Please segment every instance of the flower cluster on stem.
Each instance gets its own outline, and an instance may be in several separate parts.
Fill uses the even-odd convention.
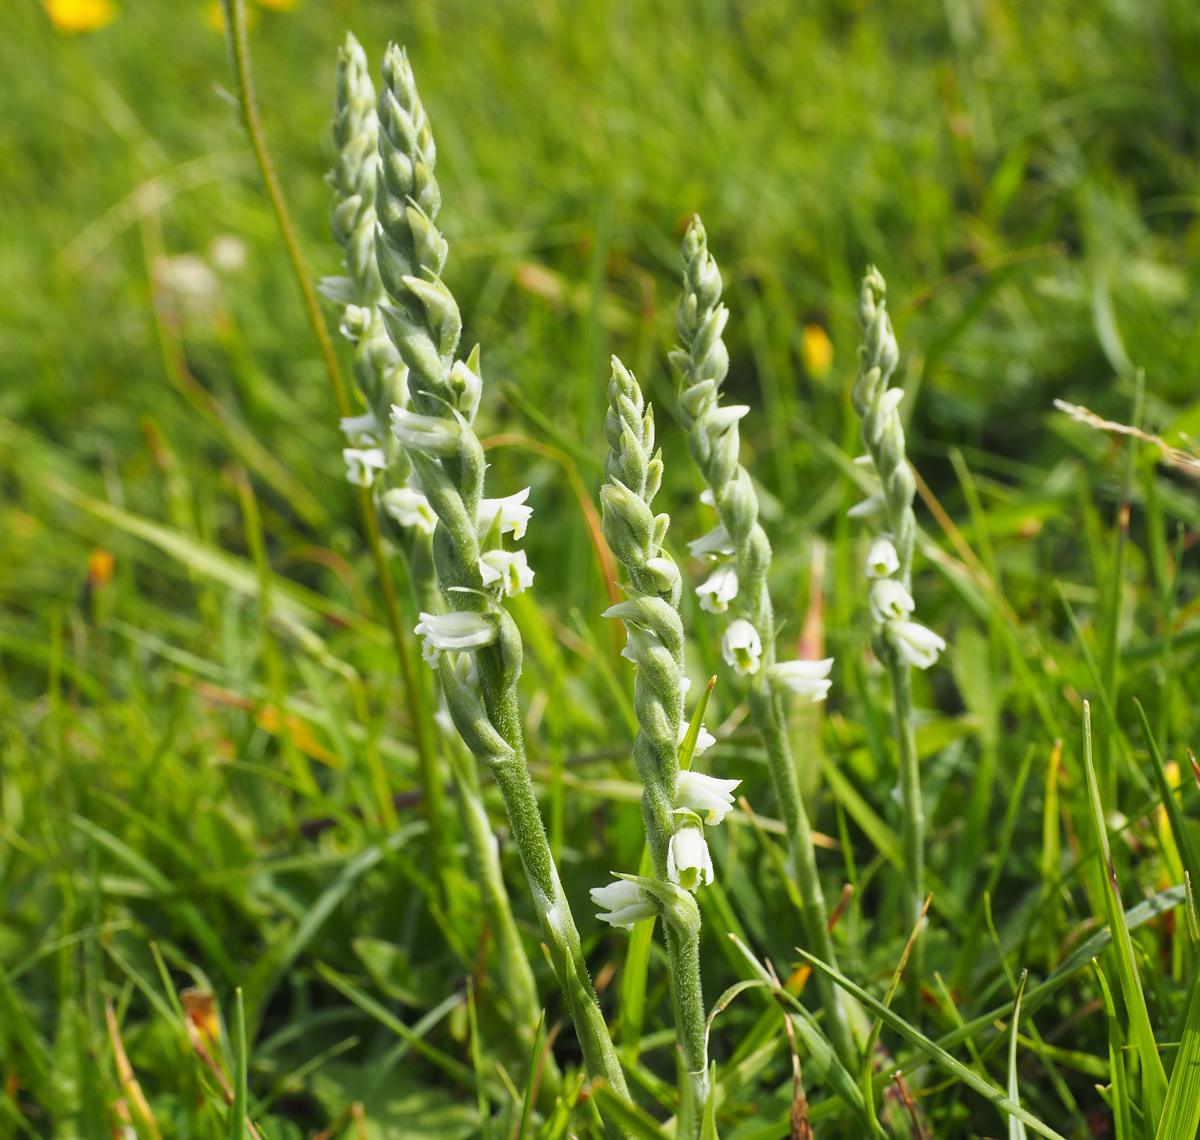
[[[458,305],[441,277],[449,246],[435,223],[441,201],[435,173],[436,147],[406,54],[393,44],[385,55],[378,111],[380,158],[375,198],[377,266],[387,302],[379,310],[389,337],[408,370],[408,403],[394,403],[390,419],[393,437],[404,447],[438,524],[433,534],[433,566],[446,613],[423,614],[419,628],[428,661],[436,662],[452,723],[472,753],[493,770],[557,977],[564,993],[589,1073],[605,1080],[619,1097],[628,1098],[627,1086],[587,972],[576,927],[558,875],[529,775],[517,689],[523,654],[521,636],[501,600],[529,583],[531,575],[524,560],[503,547],[504,536],[522,536],[529,516],[525,491],[498,500],[483,497],[486,462],[473,423],[484,385],[478,348],[464,360],[457,356],[462,324]]]
[[[718,525],[689,546],[693,557],[707,561],[713,570],[699,589],[702,605],[728,613],[731,619],[721,643],[724,660],[735,672],[748,677],[750,714],[764,742],[773,785],[788,836],[791,862],[804,903],[803,932],[810,949],[829,964],[836,965],[809,821],[801,795],[787,731],[783,694],[798,691],[817,701],[828,691],[829,662],[775,663],[775,619],[768,587],[771,546],[759,519],[758,499],[747,470],[740,464],[739,422],[749,409],[743,406],[723,406],[719,398],[730,360],[722,336],[729,312],[721,302],[722,284],[720,270],[708,250],[705,230],[699,218],[692,219],[683,242],[683,294],[676,317],[678,346],[670,355],[679,375],[679,407],[688,434],[691,454],[707,485],[705,500],[716,509]],[[846,1065],[858,1065],[843,994],[823,974],[817,983],[828,1018],[830,1039]],[[713,583],[718,571],[725,576]]]
[[[740,783],[680,770],[679,747],[687,729],[683,714],[685,686],[683,674],[684,633],[679,611],[682,583],[677,565],[663,547],[670,516],[653,513],[652,503],[662,479],[662,455],[655,451],[653,414],[632,374],[614,356],[608,389],[606,482],[601,490],[603,534],[628,575],[627,598],[605,612],[624,621],[628,634],[627,656],[635,666],[635,707],[639,724],[633,754],[643,788],[641,809],[655,878],[622,877],[618,882],[592,891],[593,901],[602,908],[601,919],[626,927],[641,919],[662,913],[677,1036],[688,1072],[688,1094],[693,1111],[681,1117],[697,1127],[710,1091],[699,951],[700,914],[691,893],[713,881],[714,869],[703,829],[720,823],[732,805],[732,791]]]
[[[340,425],[347,442],[343,452],[349,483],[374,489],[375,502],[382,515],[400,528],[413,528],[418,534],[431,535],[436,520],[422,492],[410,481],[411,469],[404,451],[386,430],[392,404],[407,404],[407,369],[384,327],[378,305],[385,298],[376,260],[375,235],[377,220],[375,201],[379,161],[376,99],[365,51],[349,32],[338,55],[333,134],[338,156],[327,178],[334,200],[330,226],[343,252],[345,275],[322,279],[321,292],[341,308],[340,331],[354,347],[353,373],[357,389],[367,409],[362,415],[343,418]]]
[[[858,376],[851,395],[860,419],[865,453],[860,461],[872,471],[878,488],[851,511],[852,516],[883,520],[883,529],[874,532],[867,558],[866,574],[870,582],[870,604],[876,652],[886,667],[892,689],[899,759],[903,841],[907,879],[906,912],[910,924],[917,921],[924,899],[924,813],[912,710],[911,666],[924,670],[935,663],[946,644],[940,636],[912,619],[916,604],[911,593],[912,564],[916,530],[914,510],[915,480],[906,458],[905,437],[899,411],[903,390],[887,386],[899,362],[899,349],[886,308],[886,285],[879,271],[871,265],[863,278],[858,313],[863,330]],[[921,943],[918,939],[908,976],[919,980]]]

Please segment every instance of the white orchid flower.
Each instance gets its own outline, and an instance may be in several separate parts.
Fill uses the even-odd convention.
[[[699,755],[718,742],[716,738],[708,731],[704,724],[701,724],[693,750],[693,755]],[[682,745],[690,726],[689,722],[685,721],[680,724],[677,745]]]
[[[729,602],[738,594],[738,580],[735,566],[731,564],[724,564],[717,567],[709,577],[697,587],[695,591],[699,598],[701,608],[712,613],[721,613],[727,611]]]
[[[944,639],[926,627],[916,622],[900,620],[890,622],[887,627],[894,646],[906,663],[923,670],[933,665],[946,647]]]
[[[401,526],[415,529],[427,535],[432,535],[437,525],[437,518],[425,495],[411,486],[404,486],[387,490],[381,497],[381,503],[385,512]]]
[[[866,572],[868,577],[874,579],[891,577],[899,568],[899,558],[895,547],[889,535],[884,534],[876,538],[870,546],[866,562]]]
[[[714,871],[710,853],[701,826],[684,826],[675,832],[670,839],[668,850],[668,880],[694,892],[698,886],[711,884],[714,880]]]
[[[503,595],[510,597],[520,593],[533,584],[534,572],[528,565],[527,556],[523,550],[509,551],[496,549],[486,552],[479,558],[479,568],[483,585],[488,586],[498,584]]]
[[[347,441],[353,447],[360,448],[379,447],[382,433],[378,421],[373,413],[369,411],[361,415],[350,417],[342,417],[339,421],[339,426]]]
[[[414,631],[422,640],[422,656],[431,667],[437,667],[441,651],[471,651],[493,643],[498,635],[495,623],[485,615],[472,612],[453,611],[441,614],[422,613]]]
[[[638,922],[656,917],[657,909],[652,899],[635,883],[622,879],[605,886],[591,889],[589,893],[593,903],[598,909],[597,918],[615,927],[630,929]]]
[[[487,534],[499,519],[499,534],[511,534],[514,540],[520,541],[525,535],[529,519],[533,512],[533,508],[525,505],[531,489],[526,487],[512,495],[501,498],[480,500],[477,512],[477,524],[481,534]]]
[[[458,420],[416,413],[394,404],[391,413],[391,429],[394,436],[406,449],[434,456],[451,457],[458,455],[462,432],[461,425]]]
[[[888,578],[874,580],[870,592],[870,609],[876,623],[883,624],[892,621],[903,620],[915,610],[915,603],[909,591],[898,580]]]
[[[699,538],[691,541],[687,545],[692,557],[702,560],[712,561],[734,555],[736,551],[732,538],[725,526],[720,524]]]
[[[759,633],[747,619],[737,619],[727,628],[722,641],[722,654],[725,662],[741,674],[746,675],[756,674],[759,668],[762,646]]]
[[[685,770],[678,773],[676,784],[676,801],[679,807],[687,808],[701,817],[706,825],[719,825],[734,806],[732,793],[742,781],[716,778],[691,770]]]
[[[833,657],[820,660],[796,660],[774,664],[770,671],[771,679],[786,687],[795,695],[809,698],[813,703],[825,700],[832,683],[828,678],[833,664]]]
[[[386,466],[386,458],[382,449],[377,448],[346,448],[341,451],[346,465],[346,478],[352,485],[363,487],[370,487],[374,480],[376,472],[384,470]]]

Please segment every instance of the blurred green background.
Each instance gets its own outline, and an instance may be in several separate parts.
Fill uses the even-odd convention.
[[[726,279],[731,399],[750,404],[745,458],[762,488],[787,636],[815,617],[840,659],[865,645],[850,505],[856,284],[869,261],[888,277],[914,464],[1029,629],[1029,660],[1055,678],[1035,744],[1044,753],[1055,717],[1066,736],[1086,672],[1050,580],[1089,615],[1102,612],[1106,566],[1128,570],[1122,642],[1195,616],[1167,564],[1178,521],[1187,554],[1200,516],[1192,484],[1139,463],[1130,549],[1114,564],[1109,537],[1125,465],[1118,445],[1053,411],[1056,396],[1181,441],[1200,426],[1200,7],[1191,0],[947,0],[943,3],[336,2],[252,3],[251,41],[265,131],[313,276],[339,271],[328,227],[329,124],[336,47],[351,28],[376,61],[389,39],[407,46],[438,141],[451,284],[485,363],[482,433],[511,433],[492,453],[496,488],[533,484],[537,512],[527,542],[539,589],[516,608],[531,648],[527,697],[551,829],[574,898],[639,846],[636,808],[603,815],[607,785],[582,798],[576,782],[628,775],[619,765],[564,773],[563,756],[622,755],[625,677],[612,672],[602,584],[568,472],[594,496],[600,480],[607,355],[619,352],[658,407],[676,549],[702,526],[667,367],[683,225],[698,210]],[[470,1107],[438,1099],[427,1076],[389,1085],[391,1037],[314,972],[327,961],[403,1009],[434,1010],[472,959],[471,885],[457,863],[444,893],[394,842],[386,790],[412,790],[412,765],[328,386],[236,112],[218,11],[198,0],[8,2],[0,13],[0,481],[0,707],[3,713],[0,952],[10,1041],[20,1041],[9,1099],[93,1136],[112,1083],[86,1060],[112,1049],[101,998],[115,997],[169,1135],[209,1135],[217,1098],[169,1009],[179,985],[248,986],[259,1090],[296,1128],[326,1126],[359,1099],[380,1135],[418,1135],[427,1110],[433,1135],[471,1134]],[[983,849],[1028,738],[1029,681],[1007,677],[995,611],[955,580],[953,568],[922,587],[948,636],[975,599],[955,664],[925,684],[935,803],[944,824],[974,812],[975,835],[944,829],[932,860],[968,908],[989,865]],[[892,811],[879,722],[858,712],[871,683],[849,664],[846,703],[830,700],[832,730],[852,781],[882,819]],[[851,974],[886,976],[898,946],[862,938],[892,905],[863,890],[847,920]],[[1160,673],[1147,700],[1163,742],[1196,739],[1186,690]],[[787,936],[771,929],[769,904],[747,889],[743,922],[786,960]],[[715,667],[717,624],[695,613],[697,672]],[[739,763],[736,694],[718,691],[714,707],[732,734],[727,773]],[[305,1033],[332,1057],[297,1079]],[[1033,890],[1043,869],[1035,850],[1013,870]],[[845,787],[823,829],[848,826]],[[976,1110],[947,1106],[946,1137]],[[937,549],[963,553],[925,513]],[[289,731],[268,697],[289,693]],[[811,576],[826,565],[823,605]]]

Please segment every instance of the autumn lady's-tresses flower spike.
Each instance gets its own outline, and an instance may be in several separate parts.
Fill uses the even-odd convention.
[[[494,630],[488,643],[469,648],[468,669],[459,668],[461,652],[438,647],[436,628],[424,617],[426,642],[438,651],[438,668],[450,717],[467,746],[494,773],[559,983],[563,990],[590,1075],[605,1079],[619,1097],[628,1098],[626,1083],[588,975],[575,923],[555,865],[528,772],[517,688],[523,653],[520,634],[501,599],[527,579],[521,564],[497,565],[486,557],[504,549],[504,536],[521,537],[528,519],[524,491],[500,500],[483,498],[486,463],[473,423],[484,385],[478,349],[462,360],[457,355],[462,323],[457,303],[441,277],[449,246],[435,223],[442,199],[435,174],[436,147],[406,54],[393,44],[386,53],[378,109],[380,158],[376,191],[376,254],[380,278],[389,302],[380,309],[387,332],[408,369],[408,403],[391,408],[392,433],[407,451],[420,486],[439,522],[433,536],[433,564],[444,605],[462,621],[483,620]],[[611,1135],[622,1131],[609,1123]]]
[[[792,865],[804,903],[803,932],[809,948],[832,966],[836,964],[808,817],[802,799],[789,743],[782,694],[796,688],[798,674],[776,665],[774,614],[767,581],[772,549],[759,519],[758,499],[747,470],[739,464],[739,423],[748,410],[742,406],[723,406],[719,399],[730,361],[722,336],[729,312],[721,302],[722,276],[709,250],[702,222],[694,217],[683,240],[683,292],[676,318],[678,346],[670,355],[679,376],[679,404],[693,459],[707,483],[706,499],[717,510],[718,526],[689,545],[692,555],[735,572],[736,593],[724,592],[730,621],[721,643],[724,660],[736,673],[747,677],[750,712],[764,743],[774,788],[787,831]],[[857,1068],[858,1058],[847,1014],[847,1000],[823,973],[816,981],[829,1022],[828,1032],[844,1065]],[[807,690],[812,699],[822,698],[828,686],[814,685]],[[710,576],[700,589],[715,598]]]
[[[946,646],[941,636],[911,619],[916,607],[911,591],[916,524],[913,508],[915,481],[906,457],[905,437],[899,409],[904,392],[888,385],[899,361],[899,349],[886,308],[886,285],[881,274],[872,265],[864,275],[858,308],[864,337],[859,350],[859,374],[851,394],[861,420],[866,465],[872,472],[878,487],[867,497],[871,512],[859,511],[858,516],[883,520],[887,530],[875,532],[867,557],[866,574],[871,583],[870,602],[876,653],[887,669],[892,689],[899,756],[905,863],[907,883],[906,913],[910,924],[917,922],[924,899],[924,814],[913,719],[910,667],[930,668]],[[919,956],[923,942],[918,940],[909,976],[917,980],[921,975]]]
[[[652,503],[662,479],[662,458],[655,448],[653,413],[632,374],[614,356],[608,389],[606,482],[601,490],[603,531],[611,549],[627,573],[626,599],[606,612],[625,621],[629,639],[625,655],[636,666],[635,705],[639,726],[633,754],[642,784],[642,812],[654,875],[653,888],[641,880],[643,893],[656,900],[662,913],[677,1037],[686,1067],[692,1112],[680,1116],[697,1136],[703,1108],[710,1094],[699,949],[700,916],[690,893],[713,881],[714,871],[703,827],[720,823],[732,805],[731,793],[740,781],[718,780],[680,769],[678,749],[687,727],[683,714],[684,683],[683,666],[684,634],[679,610],[682,582],[678,567],[663,546],[670,516],[654,513]],[[607,907],[616,894],[603,887],[595,901]],[[615,912],[622,918],[637,912],[627,908]]]

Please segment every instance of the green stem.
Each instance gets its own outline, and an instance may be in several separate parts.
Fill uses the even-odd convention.
[[[488,715],[514,754],[491,764],[505,806],[508,820],[539,915],[541,927],[560,986],[563,990],[589,1075],[603,1078],[620,1098],[630,1101],[627,1084],[584,961],[579,935],[559,879],[525,759],[524,743],[515,688],[509,685],[497,690],[489,682],[496,676],[495,652],[485,649],[478,657]],[[622,1137],[626,1134],[612,1122],[605,1122],[606,1136]]]
[[[451,775],[454,782],[459,813],[470,865],[478,876],[483,910],[495,945],[495,957],[501,989],[516,1023],[520,1046],[528,1053],[535,1046],[541,1006],[532,969],[511,909],[509,897],[504,883],[497,842],[489,820],[473,762],[460,758],[452,747],[448,752]],[[553,1098],[560,1085],[560,1075],[552,1053],[547,1049],[542,1066],[542,1091]]]
[[[904,918],[910,930],[914,929],[920,917],[925,898],[924,869],[925,819],[918,757],[912,713],[913,706],[910,667],[889,647],[883,654],[893,694],[895,732],[898,745],[902,822],[902,842],[906,874]],[[918,937],[914,942],[906,974],[906,987],[914,1014],[920,1007],[923,949],[923,941]]]
[[[346,418],[352,412],[336,353],[317,300],[277,176],[267,150],[254,89],[246,24],[245,0],[222,0],[227,38],[233,66],[239,104],[246,130],[297,285],[300,289],[306,316],[322,357],[339,415]],[[419,691],[412,666],[412,658],[374,509],[367,491],[363,488],[358,497],[363,526],[367,534],[400,667],[419,770],[423,804],[428,824],[429,847],[433,867],[440,867],[442,859],[441,813],[442,796],[436,760],[424,729]]]
[[[801,794],[782,709],[764,679],[751,686],[749,697],[751,717],[763,740],[772,782],[787,834],[793,871],[802,899],[801,925],[806,944],[811,952],[835,969],[837,962],[818,870],[810,822]],[[828,1036],[843,1064],[853,1072],[860,1061],[840,988],[825,973],[818,972],[816,979],[817,990],[826,1013]]]

